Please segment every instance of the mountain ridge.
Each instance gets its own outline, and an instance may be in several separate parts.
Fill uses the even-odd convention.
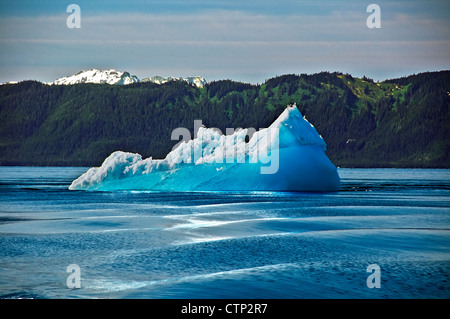
[[[85,83],[119,85],[125,85],[143,82],[152,82],[158,84],[162,84],[171,81],[185,81],[198,87],[203,87],[207,82],[202,76],[190,76],[185,78],[179,77],[168,77],[154,76],[150,78],[146,77],[141,80],[135,75],[131,75],[128,71],[119,71],[115,69],[101,70],[94,68],[91,69],[83,70],[71,75],[62,77],[50,82],[44,82],[45,84],[52,85],[71,85]],[[15,83],[7,82],[3,84],[17,84]]]
[[[299,110],[316,128],[327,144],[327,154],[334,164],[341,167],[413,167],[450,168],[450,71],[423,73],[376,83],[367,77],[359,78],[339,72],[323,72],[315,74],[288,74],[272,78],[261,84],[256,85],[228,80],[213,81],[200,88],[183,81],[171,81],[161,84],[142,82],[126,85],[100,85],[87,83],[51,86],[35,81],[0,86],[0,165],[98,166],[108,155],[117,150],[139,153],[144,157],[163,158],[178,141],[171,141],[171,132],[178,127],[188,128],[193,135],[193,121],[201,118],[205,126],[218,128],[224,132],[226,128],[252,127],[257,129],[267,127],[290,104],[296,103]]]

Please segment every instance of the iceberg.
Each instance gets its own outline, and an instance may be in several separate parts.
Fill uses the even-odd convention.
[[[301,114],[295,104],[286,108],[282,113],[269,127],[257,131],[251,128],[238,129],[231,134],[223,134],[217,129],[200,126],[194,139],[180,141],[164,159],[144,158],[139,154],[117,151],[108,156],[100,167],[92,168],[73,181],[68,189],[73,190],[106,191],[131,190],[162,191],[293,191],[334,192],[339,190],[340,179],[336,168],[325,154],[326,143],[313,126]]]

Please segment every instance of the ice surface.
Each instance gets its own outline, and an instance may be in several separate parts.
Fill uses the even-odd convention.
[[[300,113],[294,104],[287,107],[283,113],[267,128],[256,131],[249,129],[236,130],[233,134],[224,135],[212,128],[199,127],[196,138],[181,142],[163,159],[157,160],[150,158],[142,159],[142,155],[119,151],[112,153],[99,168],[92,168],[71,183],[69,190],[99,190],[103,191],[122,190],[162,190],[185,191],[322,191],[339,191],[340,181],[336,168],[325,154],[326,144],[316,130]],[[250,140],[246,143],[246,136],[251,136]]]

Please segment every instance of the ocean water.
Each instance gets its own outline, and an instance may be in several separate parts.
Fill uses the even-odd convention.
[[[0,167],[0,298],[275,298],[301,299],[307,298],[450,298],[450,170],[394,169],[339,169],[342,185],[338,193],[228,192],[97,192],[69,191],[67,186],[87,168],[29,167]],[[79,272],[68,271],[68,265],[79,266]],[[368,265],[379,266],[379,272],[368,271]],[[380,282],[379,288],[369,288],[368,282]],[[79,281],[79,288],[70,286]]]

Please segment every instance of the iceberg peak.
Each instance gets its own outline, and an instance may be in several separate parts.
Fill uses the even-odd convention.
[[[303,145],[316,145],[322,148],[326,152],[326,144],[322,137],[317,132],[313,125],[304,117],[302,116],[295,103],[292,105],[288,105],[279,117],[270,125],[269,129],[275,129],[282,132],[278,133],[284,137],[280,142],[280,147],[289,146],[297,143]]]

